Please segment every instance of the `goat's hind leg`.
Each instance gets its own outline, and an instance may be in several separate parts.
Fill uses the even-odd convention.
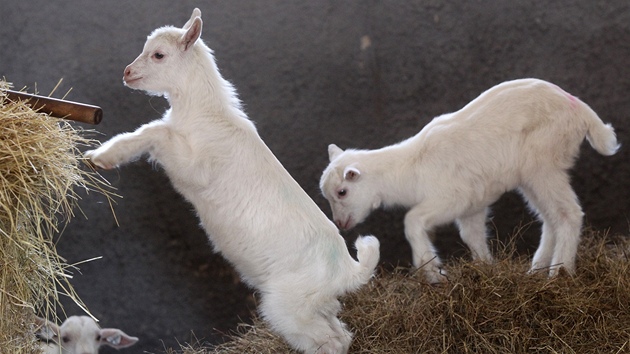
[[[568,175],[562,171],[540,176],[527,186],[521,188],[521,192],[528,201],[531,208],[538,213],[539,218],[543,224],[540,244],[534,256],[532,264],[532,271],[549,268],[550,276],[557,275],[560,266],[566,269],[569,273],[573,273],[575,269],[575,259],[580,238],[583,214],[576,195],[570,185]]]
[[[260,307],[261,313],[275,331],[283,337],[293,348],[309,354],[344,354],[348,351],[353,335],[346,329],[344,324],[336,317],[342,306],[336,298],[328,298],[324,301],[305,298],[289,293],[282,294],[269,294],[263,297]]]
[[[480,260],[487,262],[492,262],[493,258],[487,243],[487,231],[486,224],[488,209],[484,208],[482,211],[456,220],[462,240],[469,248],[472,254],[473,259]]]

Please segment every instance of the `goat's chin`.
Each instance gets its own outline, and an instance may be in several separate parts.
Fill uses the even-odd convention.
[[[132,82],[124,82],[125,86],[131,89],[135,90],[139,90],[144,92],[148,95],[153,96],[166,96],[166,93],[157,90],[153,90],[149,88],[141,87],[143,86],[136,84],[138,83],[134,81]]]
[[[146,84],[142,79],[143,78],[138,78],[134,79],[128,80],[123,80],[124,85],[129,88],[136,90],[140,90],[145,92],[150,95],[155,96],[162,96],[163,92],[159,90],[153,89],[147,85]]]
[[[168,99],[167,93],[163,92],[148,90],[144,89],[140,89],[143,90],[147,95],[154,96],[162,97],[167,97]]]
[[[142,78],[140,77],[136,78],[130,79],[124,79],[123,77],[123,84],[128,87],[136,89]]]

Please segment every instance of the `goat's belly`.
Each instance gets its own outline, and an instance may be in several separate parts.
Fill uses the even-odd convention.
[[[322,257],[327,258],[334,253],[334,263],[343,261],[342,256],[347,250],[336,229],[326,218],[312,218],[297,206],[273,202],[273,197],[270,203],[254,203],[245,200],[240,203],[218,203],[194,201],[201,222],[215,251],[221,253],[237,270],[250,285],[259,287],[273,277],[286,272],[293,272],[305,267],[304,262],[315,262]],[[323,253],[321,249],[331,250]]]
[[[459,214],[465,216],[474,214],[494,203],[505,193],[516,188],[515,184],[510,180],[490,180],[482,181],[461,180],[450,183],[451,188],[445,193],[438,190],[431,194],[431,203],[438,205],[445,210],[449,210],[448,214],[454,216]]]

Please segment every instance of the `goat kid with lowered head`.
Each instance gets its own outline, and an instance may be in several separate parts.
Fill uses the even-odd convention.
[[[86,152],[92,163],[104,169],[111,169],[147,154],[164,169],[175,189],[193,204],[212,245],[233,265],[248,284],[258,290],[261,296],[260,311],[263,317],[293,348],[309,353],[346,353],[351,341],[351,334],[337,318],[341,305],[338,297],[368,282],[378,262],[380,242],[373,236],[359,237],[356,241],[358,263],[351,257],[338,230],[283,167],[259,136],[254,125],[242,110],[233,86],[220,75],[211,51],[200,38],[202,27],[201,12],[195,8],[190,19],[181,29],[168,26],[157,29],[149,36],[139,57],[124,70],[124,82],[128,87],[166,96],[171,107],[161,119],[145,124],[134,132],[119,134],[95,150]]]
[[[98,325],[91,317],[85,316],[71,316],[64,321],[61,326],[38,317],[35,320],[37,328],[36,334],[42,341],[41,349],[42,354],[98,354],[99,348],[105,345],[118,349],[125,348],[131,346],[137,342],[138,338],[127,335],[119,329],[113,328],[105,328],[101,329]]]
[[[412,248],[413,265],[424,269],[427,278],[432,283],[444,281],[440,271],[441,265],[427,233],[436,226],[454,221],[458,225],[461,237],[476,259],[491,261],[492,256],[487,244],[486,222],[489,206],[507,191],[517,189],[542,223],[541,242],[533,258],[531,269],[548,271],[550,276],[557,274],[560,266],[573,273],[582,222],[583,213],[569,181],[568,170],[573,166],[585,137],[596,151],[603,155],[613,155],[619,147],[613,128],[603,122],[589,106],[555,85],[537,79],[522,79],[502,83],[488,90],[458,111],[435,118],[416,135],[397,144],[374,150],[343,150],[332,143],[328,148],[330,163],[320,179],[320,188],[330,204],[335,222],[341,229],[349,229],[362,222],[373,210],[383,206],[401,206],[409,208],[404,220],[406,237]]]

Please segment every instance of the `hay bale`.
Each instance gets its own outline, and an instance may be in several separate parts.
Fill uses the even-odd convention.
[[[33,317],[35,313],[40,313],[53,320],[57,320],[53,314],[59,305],[58,298],[59,294],[67,295],[79,305],[85,308],[69,283],[68,265],[57,253],[52,238],[73,215],[73,209],[79,197],[74,190],[76,186],[87,191],[98,191],[111,200],[111,194],[103,180],[95,172],[82,170],[82,155],[76,147],[86,145],[93,146],[92,141],[84,137],[66,121],[33,111],[29,106],[21,102],[14,102],[7,99],[6,92],[10,85],[0,80],[0,337],[1,353],[30,353],[34,352]]]
[[[350,353],[527,353],[531,352],[592,353],[613,353],[630,351],[630,243],[627,237],[609,237],[589,230],[585,235],[578,254],[577,273],[574,278],[564,275],[551,279],[539,274],[528,275],[529,259],[515,255],[512,246],[504,249],[496,263],[492,265],[461,260],[447,265],[449,283],[438,287],[426,284],[420,274],[410,274],[404,270],[380,274],[369,284],[356,293],[345,297],[341,318],[355,331],[355,338],[350,349]],[[277,336],[273,335],[259,319],[255,319],[253,325],[242,325],[230,341],[212,348],[204,348],[193,345],[184,346],[178,351],[185,354],[234,353],[293,353]]]

